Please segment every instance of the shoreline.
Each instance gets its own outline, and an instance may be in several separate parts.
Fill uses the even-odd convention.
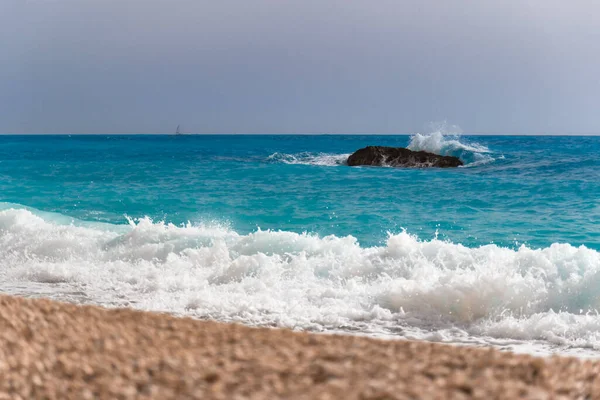
[[[435,343],[401,340],[385,340],[349,335],[323,335],[268,328],[258,328],[127,309],[107,309],[95,306],[64,303],[46,299],[34,299],[0,295],[0,377],[0,398],[209,398],[221,399],[240,398],[324,398],[373,399],[434,398],[547,398],[557,396],[572,398],[597,398],[600,394],[600,362],[560,356],[543,358],[500,351],[496,349],[456,346]]]

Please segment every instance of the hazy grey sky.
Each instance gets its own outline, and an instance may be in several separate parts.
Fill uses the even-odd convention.
[[[596,0],[377,0],[294,0],[0,0],[0,133],[171,133],[179,123],[189,132],[258,132],[405,133],[423,130],[428,121],[446,120],[469,133],[600,133],[600,3]]]

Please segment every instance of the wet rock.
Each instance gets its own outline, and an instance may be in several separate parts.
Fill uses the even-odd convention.
[[[448,168],[462,166],[463,162],[458,157],[450,156],[443,156],[423,151],[414,151],[404,148],[400,148],[380,146],[369,146],[358,150],[348,157],[347,164],[350,166],[360,166],[364,165],[371,166],[382,166],[401,167],[424,168],[429,167]]]

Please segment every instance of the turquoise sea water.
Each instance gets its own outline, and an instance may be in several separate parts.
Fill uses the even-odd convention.
[[[574,348],[592,355],[600,345],[600,234],[597,228],[600,217],[600,137],[445,136],[437,133],[413,136],[265,135],[192,135],[174,136],[120,135],[0,136],[0,276],[4,292],[55,297],[108,305],[123,305],[257,325],[272,325],[320,331],[341,331],[467,343],[535,346],[564,351]],[[344,166],[344,161],[351,152],[367,145],[400,146],[459,156],[467,165],[456,169],[407,169]]]
[[[600,137],[462,137],[459,146],[447,138],[435,138],[421,147],[441,148],[470,162],[466,168],[438,170],[351,168],[341,165],[348,154],[361,147],[374,144],[406,147],[411,139],[407,136],[255,136],[238,135],[206,136],[99,136],[5,136],[0,138],[0,189],[3,201],[90,221],[127,224],[126,216],[137,218],[147,216],[156,221],[183,223],[216,222],[227,224],[240,233],[249,233],[259,228],[342,236],[353,235],[363,245],[383,244],[389,233],[398,233],[405,229],[423,239],[437,237],[470,246],[494,243],[512,248],[523,243],[542,248],[558,241],[599,249],[600,191]],[[480,151],[469,151],[470,144]]]

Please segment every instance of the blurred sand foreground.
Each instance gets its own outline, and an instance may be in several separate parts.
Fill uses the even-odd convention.
[[[111,310],[90,306],[79,306],[49,301],[0,296],[0,399],[170,398],[265,399],[281,398],[299,399],[508,398],[600,398],[600,363],[569,358],[544,359],[510,354],[490,349],[467,348],[420,342],[375,340],[363,337],[320,335],[271,329],[255,329],[237,325],[202,321],[123,309]]]

